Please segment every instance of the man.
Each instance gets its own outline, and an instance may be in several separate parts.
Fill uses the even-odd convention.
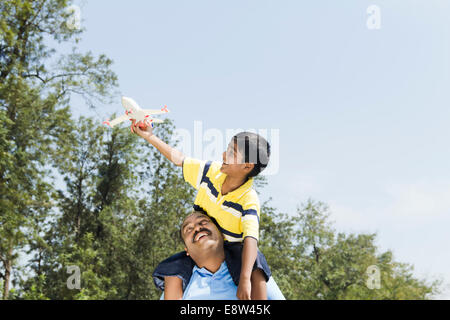
[[[224,243],[223,236],[213,221],[202,212],[195,211],[186,217],[180,230],[181,237],[185,244],[185,253],[178,254],[191,256],[191,264],[188,269],[193,271],[185,274],[173,274],[172,270],[181,270],[172,265],[180,260],[171,257],[160,264],[153,274],[155,284],[164,291],[163,297],[167,300],[186,299],[205,300],[209,299],[220,300],[230,300],[237,299],[237,286],[239,282],[241,251],[238,244]],[[284,297],[268,271],[264,269],[264,262],[256,261],[251,277],[251,298],[259,300],[268,299],[277,299],[284,300]]]

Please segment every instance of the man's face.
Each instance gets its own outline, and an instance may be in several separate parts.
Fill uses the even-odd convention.
[[[238,146],[236,142],[232,140],[228,146],[227,150],[223,154],[223,163],[220,169],[221,172],[227,175],[234,176],[238,176],[243,174],[247,174],[253,169],[253,164],[245,163],[244,155],[240,152]]]
[[[223,237],[219,230],[209,217],[202,213],[194,212],[185,219],[181,229],[181,234],[185,244],[187,253],[195,260],[195,256],[202,253],[206,250],[211,249],[215,249],[223,245]]]

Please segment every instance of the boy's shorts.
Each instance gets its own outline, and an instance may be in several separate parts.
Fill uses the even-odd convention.
[[[185,250],[172,256],[160,263],[156,268],[152,275],[155,284],[160,290],[164,291],[164,276],[176,276],[182,279],[183,291],[185,290],[190,280],[195,263],[190,256],[187,256]],[[224,242],[225,261],[234,283],[238,286],[240,277],[242,261],[242,254],[243,244],[239,242]],[[271,272],[265,257],[258,249],[256,260],[252,270],[260,269],[264,275],[267,282],[271,276]]]

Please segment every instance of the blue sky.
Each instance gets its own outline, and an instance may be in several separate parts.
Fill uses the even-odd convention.
[[[294,212],[297,205],[311,197],[329,204],[337,228],[342,231],[378,232],[378,244],[383,250],[392,249],[396,260],[414,264],[416,275],[431,278],[439,276],[450,282],[450,255],[446,246],[450,241],[450,147],[450,107],[450,2],[445,0],[361,1],[269,1],[265,0],[199,1],[125,1],[75,1],[81,8],[82,27],[86,29],[79,50],[105,54],[114,60],[113,70],[118,74],[120,87],[116,102],[92,113],[76,98],[72,104],[75,113],[89,113],[103,121],[114,112],[121,113],[120,94],[130,96],[147,108],[157,108],[167,103],[177,127],[193,131],[194,121],[202,121],[204,129],[256,128],[278,129],[280,134],[280,172],[268,177],[269,186],[263,191],[262,200],[272,197],[274,206],[285,212]],[[381,29],[370,31],[365,23],[369,17],[366,11],[371,4],[381,9]],[[450,298],[449,291],[440,297]]]

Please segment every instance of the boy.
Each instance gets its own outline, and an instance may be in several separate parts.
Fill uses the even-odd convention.
[[[260,208],[259,201],[256,191],[252,188],[253,178],[267,167],[270,156],[270,146],[264,138],[256,134],[248,132],[243,132],[234,136],[227,149],[223,154],[223,164],[216,162],[206,162],[186,157],[182,153],[166,144],[153,134],[152,126],[147,123],[138,123],[134,120],[130,130],[143,138],[155,147],[169,160],[174,164],[183,168],[183,176],[185,180],[198,190],[194,205],[195,210],[206,212],[217,225],[224,236],[225,242],[236,243],[243,243],[242,252],[242,263],[237,293],[237,297],[242,300],[247,300],[251,298],[251,278],[253,269],[258,268],[264,271],[267,281],[271,275],[264,257],[257,249],[257,242],[259,238],[259,216]]]

